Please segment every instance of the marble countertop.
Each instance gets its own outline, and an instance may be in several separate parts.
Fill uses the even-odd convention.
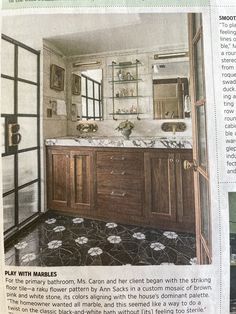
[[[50,138],[45,140],[45,146],[81,146],[104,147],[109,147],[146,148],[161,148],[192,149],[192,139],[189,137],[139,137],[131,136],[129,140],[127,140],[122,137],[117,136],[109,137],[102,136],[86,137],[77,137],[67,136],[69,137]]]

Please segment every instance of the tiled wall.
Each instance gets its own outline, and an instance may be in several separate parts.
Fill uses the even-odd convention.
[[[52,117],[47,117],[47,109],[52,107],[52,101],[62,100],[66,101],[66,92],[67,76],[66,63],[65,58],[54,50],[48,47],[44,46],[43,53],[43,139],[52,137],[65,136],[67,135],[67,115],[58,115],[53,112]],[[57,91],[50,88],[50,68],[51,64],[57,65],[65,69],[65,74],[64,91]]]

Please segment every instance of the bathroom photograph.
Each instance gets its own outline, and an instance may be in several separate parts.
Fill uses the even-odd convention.
[[[5,253],[5,264],[15,266],[58,266],[185,265],[212,264],[210,184],[208,162],[207,121],[207,103],[204,60],[204,16],[200,13],[164,13],[102,14],[47,14],[8,16],[2,18],[1,78],[2,90],[1,101],[2,173]]]

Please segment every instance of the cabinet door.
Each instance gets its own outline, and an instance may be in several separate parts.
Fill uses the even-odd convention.
[[[191,162],[193,158],[192,154],[192,150],[183,152],[177,153],[175,157],[176,171],[176,181],[177,203],[177,222],[182,223],[187,227],[188,224],[189,228],[189,231],[194,231],[195,220],[194,201],[194,193],[193,174],[193,170],[184,170],[183,165],[185,159]]]
[[[174,154],[166,152],[152,152],[150,153],[145,153],[145,179],[146,201],[146,207],[149,214],[151,224],[155,223],[156,225],[164,227],[169,226],[169,222],[176,222],[176,202],[175,179],[175,171]]]
[[[48,208],[56,210],[66,210],[69,205],[69,154],[67,151],[52,149],[49,148],[48,151],[47,179],[48,201]]]
[[[92,209],[94,205],[94,174],[93,152],[87,151],[78,150],[78,151],[71,152],[70,163],[71,188],[71,205],[72,209],[80,211],[86,211]]]

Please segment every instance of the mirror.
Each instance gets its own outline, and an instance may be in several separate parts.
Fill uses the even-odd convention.
[[[102,82],[103,76],[102,69],[98,69],[89,69],[78,72],[74,72],[75,76],[79,76],[80,78],[81,90],[80,95],[76,95],[72,89],[72,102],[77,104],[77,112],[78,112],[77,116],[78,120],[103,120],[102,91]],[[73,88],[73,81],[72,86]]]
[[[153,65],[153,107],[154,119],[182,119],[190,115],[189,92],[189,85],[188,80],[189,72],[188,61],[157,60],[159,61]]]

